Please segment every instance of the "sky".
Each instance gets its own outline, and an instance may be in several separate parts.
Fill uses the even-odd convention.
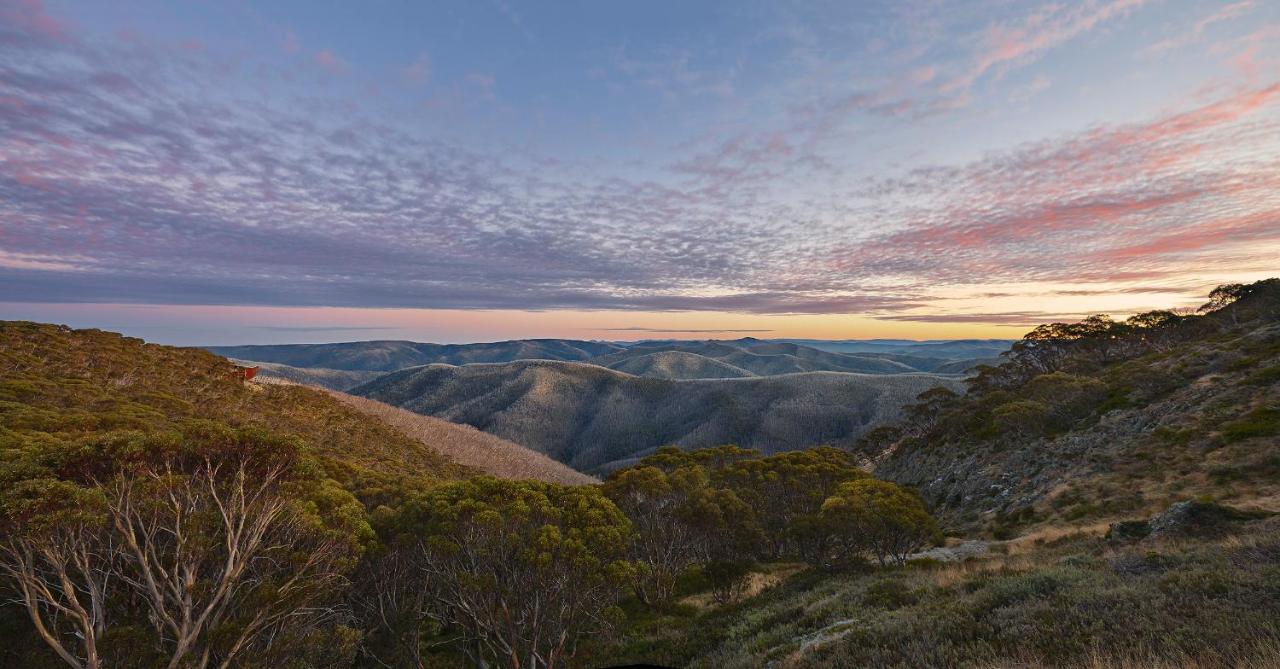
[[[0,317],[112,329],[158,342],[190,345],[403,339],[456,342],[535,337],[602,339],[776,337],[922,339],[1019,336],[1039,322],[1198,305],[1214,285],[1280,275],[1280,2],[1151,0],[796,2],[325,2],[0,0]]]

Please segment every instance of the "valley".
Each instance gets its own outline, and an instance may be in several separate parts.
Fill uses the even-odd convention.
[[[850,445],[864,432],[897,417],[900,408],[931,387],[961,388],[964,374],[1008,348],[1008,341],[856,342],[801,343],[744,338],[735,340],[609,342],[534,340],[458,345],[421,344],[410,342],[355,342],[343,344],[212,347],[208,350],[260,366],[262,375],[349,393],[476,428],[537,451],[584,472],[603,473],[625,465],[665,444],[693,448],[733,443],[770,452],[820,445]]]

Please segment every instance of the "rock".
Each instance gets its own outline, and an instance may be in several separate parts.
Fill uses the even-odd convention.
[[[1241,510],[1211,502],[1197,501],[1182,501],[1174,504],[1148,523],[1151,537],[1200,537],[1220,535],[1228,532],[1235,523],[1267,517],[1267,512]]]
[[[945,547],[937,547],[910,555],[908,560],[934,560],[940,562],[958,562],[989,552],[989,542],[978,540],[963,541],[955,546]]]

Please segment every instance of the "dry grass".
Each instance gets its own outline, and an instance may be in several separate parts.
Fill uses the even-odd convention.
[[[1106,534],[1112,522],[1117,519],[1108,520],[1086,524],[1054,524],[1043,526],[1035,530],[1003,543],[1006,552],[1010,555],[1024,554],[1038,550],[1043,545],[1070,538],[1083,537],[1100,537]]]
[[[762,570],[753,572],[747,576],[748,582],[739,599],[744,600],[757,596],[766,590],[780,584],[788,578],[806,569],[807,565],[800,563],[772,563],[764,566]],[[718,606],[710,592],[703,592],[683,598],[678,602],[683,605],[692,606],[700,611],[704,611]]]
[[[327,390],[328,394],[349,406],[380,421],[431,448],[455,462],[501,478],[512,479],[533,479],[548,482],[575,485],[598,483],[597,479],[572,469],[546,456],[514,443],[480,431],[474,428],[415,413],[372,400],[353,396],[337,391]]]

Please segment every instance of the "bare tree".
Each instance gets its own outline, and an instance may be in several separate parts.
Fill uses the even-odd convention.
[[[228,667],[255,642],[267,644],[286,627],[310,624],[332,616],[333,610],[315,605],[343,583],[340,571],[334,566],[346,554],[342,542],[329,540],[294,512],[282,489],[286,467],[252,468],[248,462],[224,464],[207,461],[190,474],[177,473],[171,465],[144,469],[136,476],[118,478],[107,487],[107,506],[112,525],[119,536],[127,568],[121,570],[121,579],[148,604],[151,622],[169,659],[167,667]]]
[[[16,603],[24,607],[40,637],[67,664],[78,669],[97,669],[102,663],[99,641],[107,626],[106,600],[115,570],[116,557],[115,548],[100,528],[86,524],[75,524],[37,535],[11,537],[0,544],[0,572],[9,577],[17,594]]]
[[[422,639],[424,628],[429,619],[428,585],[420,576],[421,565],[418,551],[402,546],[395,546],[385,553],[366,560],[356,572],[351,597],[357,618],[369,633],[362,648],[363,654],[381,666],[390,667],[410,665],[417,668],[426,667],[422,651]]]

